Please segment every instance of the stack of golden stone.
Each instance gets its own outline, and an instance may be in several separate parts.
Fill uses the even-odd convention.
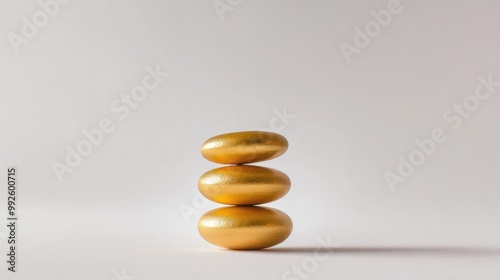
[[[246,164],[273,159],[285,153],[288,147],[288,141],[282,136],[276,133],[256,131],[230,133],[216,136],[206,140],[201,149],[202,155],[208,160],[216,163],[229,165],[211,170],[202,175],[198,183],[199,190],[207,199],[222,204],[233,205],[212,210],[204,214],[200,219],[198,225],[199,232],[206,241],[221,247],[238,250],[258,250],[276,245],[287,239],[292,230],[292,220],[283,212],[273,208],[257,206],[254,205],[272,202],[287,194],[291,185],[289,177],[282,172],[274,169]]]

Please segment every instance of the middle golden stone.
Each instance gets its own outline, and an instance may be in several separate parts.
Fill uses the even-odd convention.
[[[201,176],[198,182],[198,186],[201,193],[208,199],[218,203],[234,205],[252,205],[266,203],[277,200],[287,194],[291,185],[290,179],[287,175],[280,171],[270,168],[248,165],[239,165],[237,166],[228,166],[215,169],[207,172]]]

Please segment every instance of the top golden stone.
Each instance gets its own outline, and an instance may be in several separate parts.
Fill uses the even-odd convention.
[[[209,139],[202,145],[201,152],[206,159],[213,162],[223,164],[243,164],[269,160],[278,157],[286,152],[288,146],[288,142],[285,137],[275,133],[262,131],[247,131],[243,132],[236,132],[215,136]]]

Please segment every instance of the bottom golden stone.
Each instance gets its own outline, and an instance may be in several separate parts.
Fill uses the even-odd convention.
[[[207,241],[215,245],[229,249],[240,250],[255,250],[262,249],[276,245],[287,239],[291,232],[293,227],[292,220],[284,212],[268,207],[246,206],[232,206],[214,209],[208,212],[203,215],[198,222],[198,229],[201,236]]]

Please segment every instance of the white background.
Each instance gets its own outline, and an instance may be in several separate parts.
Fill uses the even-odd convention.
[[[12,32],[22,36],[23,20],[42,10],[36,0],[22,1],[1,0],[0,15],[0,161],[2,173],[0,245],[2,253],[0,268],[1,279],[133,279],[119,276],[124,272],[139,279],[281,279],[292,266],[306,264],[308,279],[429,279],[492,280],[500,277],[500,188],[499,88],[455,130],[443,118],[443,113],[473,94],[481,76],[500,81],[499,1],[400,1],[401,11],[348,62],[339,45],[343,42],[354,46],[355,29],[375,20],[369,11],[387,10],[388,0],[366,1],[244,0],[219,16],[211,1],[73,0],[61,8],[16,54],[8,36]],[[204,241],[197,233],[196,222],[200,215],[218,205],[201,200],[194,190],[201,174],[218,166],[203,159],[198,150],[205,139],[218,134],[235,131],[269,129],[278,112],[285,110],[294,116],[287,124],[277,121],[274,129],[288,138],[291,147],[283,157],[261,164],[286,172],[293,182],[289,195],[269,205],[285,212],[294,220],[294,230],[289,239],[272,250],[259,252],[236,252],[219,249]],[[18,167],[19,192],[18,273],[6,272],[6,170],[11,164]],[[400,155],[406,158],[417,148],[413,141],[430,137],[434,128],[443,128],[448,138],[404,181],[391,190],[383,176],[386,171],[397,172]],[[54,161],[65,164],[66,146],[74,148],[85,138],[81,131],[95,129],[103,118],[110,118],[116,128],[60,182],[52,166]],[[157,67],[170,73],[123,121],[110,106],[141,83],[148,67]],[[337,249],[311,269],[318,238],[333,240]],[[180,209],[193,209],[193,215],[183,215]]]

